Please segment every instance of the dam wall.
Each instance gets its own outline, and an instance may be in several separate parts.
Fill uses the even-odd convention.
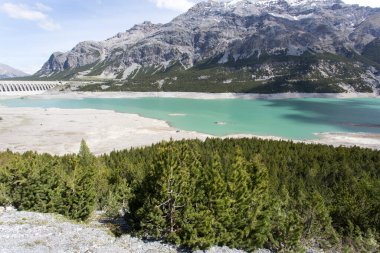
[[[45,92],[58,86],[62,85],[62,82],[56,81],[4,81],[0,80],[0,96],[9,96],[30,95],[34,95],[41,94]]]

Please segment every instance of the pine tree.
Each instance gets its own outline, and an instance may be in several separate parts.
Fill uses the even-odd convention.
[[[207,248],[214,244],[215,240],[215,232],[214,228],[215,220],[213,212],[209,210],[207,201],[205,185],[204,184],[204,176],[206,168],[202,166],[199,155],[196,150],[198,146],[191,146],[184,143],[181,147],[181,161],[183,161],[184,166],[188,167],[190,174],[188,181],[187,194],[186,192],[187,200],[186,208],[183,211],[183,217],[181,220],[181,227],[179,235],[183,244],[190,248],[194,249],[203,248],[201,249]]]
[[[219,219],[223,225],[225,233],[221,235],[226,244],[232,247],[239,247],[248,239],[250,232],[249,224],[252,222],[251,208],[252,204],[251,198],[252,196],[249,188],[250,184],[250,179],[247,168],[248,164],[243,155],[241,148],[237,147],[235,151],[235,156],[232,165],[227,171],[226,176],[227,192],[225,200],[226,208],[224,213]]]
[[[250,233],[251,243],[250,248],[263,247],[265,243],[268,239],[270,232],[270,217],[269,194],[269,176],[268,169],[262,164],[261,157],[257,155],[249,164],[249,169],[251,177],[249,188],[252,196],[251,201],[251,206],[249,214],[251,223],[249,225]]]
[[[215,234],[213,230],[214,220],[213,213],[209,211],[205,202],[204,189],[200,184],[202,172],[202,166],[199,160],[199,156],[196,151],[196,147],[191,147],[185,143],[177,143],[169,142],[159,149],[158,153],[154,161],[153,166],[142,185],[141,189],[145,189],[145,195],[141,195],[137,193],[131,203],[131,213],[135,212],[137,215],[131,220],[140,220],[138,227],[142,228],[143,233],[178,244],[180,243],[191,248],[202,248],[210,246],[214,242]]]
[[[82,139],[80,144],[80,148],[78,153],[79,163],[82,166],[87,167],[93,166],[95,161],[95,157],[91,152],[86,142]]]
[[[271,232],[269,237],[270,243],[269,247],[277,252],[297,252],[301,251],[300,240],[302,233],[303,227],[299,216],[296,211],[291,208],[290,197],[288,192],[286,188],[282,187],[280,195],[275,197],[271,202],[272,207],[271,210]]]
[[[126,180],[127,179],[120,179],[120,180],[113,191],[109,191],[107,199],[107,203],[105,207],[106,213],[108,217],[116,218],[117,217],[123,216],[129,211],[128,208],[128,204],[129,200],[131,197],[131,190]]]
[[[96,193],[94,181],[94,175],[91,171],[91,167],[84,167],[80,165],[76,168],[77,171],[75,181],[75,185],[72,191],[71,198],[72,196],[72,204],[70,212],[70,216],[75,219],[82,220],[86,220],[90,215],[95,208],[96,200]]]
[[[338,243],[339,241],[338,235],[332,225],[332,221],[328,211],[326,207],[322,196],[315,190],[311,195],[308,205],[308,210],[304,216],[306,219],[304,223],[305,224],[304,233],[305,233],[304,237],[316,239],[324,248],[328,248]]]
[[[191,249],[206,249],[214,245],[217,239],[215,231],[215,220],[213,212],[203,206],[196,206],[195,207],[191,206],[185,209],[181,223],[181,229],[179,232],[182,244],[187,247]]]
[[[147,200],[138,212],[145,213],[146,217],[142,218],[141,225],[142,229],[149,233],[153,233],[156,238],[164,238],[173,242],[178,242],[179,239],[176,233],[178,231],[181,217],[185,208],[187,208],[191,200],[188,194],[190,186],[190,172],[188,166],[183,163],[181,151],[173,142],[169,142],[164,147],[159,150],[152,169],[152,173],[148,175],[144,184],[150,189],[146,196]]]
[[[204,178],[203,185],[205,188],[205,194],[207,198],[208,206],[210,209],[214,209],[218,201],[223,198],[227,191],[226,187],[226,183],[224,178],[222,165],[220,156],[216,153],[213,153],[212,158],[211,164],[204,172]]]
[[[86,220],[90,215],[94,209],[96,204],[96,191],[95,186],[96,170],[94,160],[95,162],[95,157],[91,153],[86,143],[82,140],[80,149],[77,157],[73,157],[70,161],[70,172],[64,195],[67,198],[66,203],[68,207],[68,214],[71,218],[79,220]]]

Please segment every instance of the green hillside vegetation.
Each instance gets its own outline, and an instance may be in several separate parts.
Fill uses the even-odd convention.
[[[379,64],[380,64],[380,38],[376,38],[364,48],[363,52],[363,56]]]
[[[7,152],[0,153],[0,205],[12,204],[20,210],[59,213],[76,220],[85,221],[94,210],[104,210],[111,218],[123,214],[130,227],[129,233],[148,239],[162,240],[191,249],[204,249],[214,245],[225,245],[250,251],[257,248],[266,248],[276,252],[304,252],[304,247],[311,246],[344,252],[380,252],[380,152],[368,149],[339,147],[254,139],[208,139],[204,141],[194,140],[164,142],[148,147],[117,151],[97,157],[93,156],[83,140],[78,154],[59,156],[29,152],[22,154]]]

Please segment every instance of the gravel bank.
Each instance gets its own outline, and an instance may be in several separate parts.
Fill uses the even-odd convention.
[[[62,92],[53,90],[37,95],[32,95],[28,96],[40,99],[60,99],[58,98],[66,99],[99,98],[136,98],[151,97],[174,98],[201,99],[234,99],[238,98],[243,99],[279,99],[302,98],[338,98],[342,99],[355,98],[380,98],[380,91],[373,93],[358,93],[354,92],[350,93],[290,93],[292,92],[284,93],[266,94],[244,93],[213,93],[191,92],[80,92],[72,91]],[[21,97],[20,95],[16,96],[6,96],[0,97],[0,98]]]
[[[84,138],[93,153],[97,155],[110,152],[114,150],[121,150],[133,147],[147,146],[164,140],[199,139],[203,140],[210,135],[207,135],[189,131],[178,130],[170,126],[164,121],[141,117],[135,114],[118,113],[113,111],[86,109],[61,109],[51,108],[47,109],[37,108],[20,108],[0,107],[0,152],[9,149],[16,152],[23,152],[31,150],[41,153],[47,153],[61,155],[69,153],[77,153],[79,148],[80,141]]]
[[[112,235],[104,225],[95,221],[85,224],[78,224],[67,220],[63,217],[59,215],[47,214],[19,211],[13,209],[5,211],[0,209],[0,253],[48,253],[52,252],[57,253],[69,252],[114,253],[143,253],[147,252],[152,253],[171,253],[179,252],[175,247],[158,242],[145,242],[139,239],[126,235],[116,238]],[[243,251],[233,250],[226,247],[214,247],[207,251],[209,253],[243,253]],[[266,250],[260,250],[255,253],[271,253]],[[199,253],[204,251],[197,251]]]

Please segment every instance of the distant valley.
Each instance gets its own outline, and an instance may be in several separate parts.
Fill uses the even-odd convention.
[[[22,77],[27,76],[29,75],[21,71],[7,65],[3,64],[0,63],[0,79],[5,79],[9,78]]]

